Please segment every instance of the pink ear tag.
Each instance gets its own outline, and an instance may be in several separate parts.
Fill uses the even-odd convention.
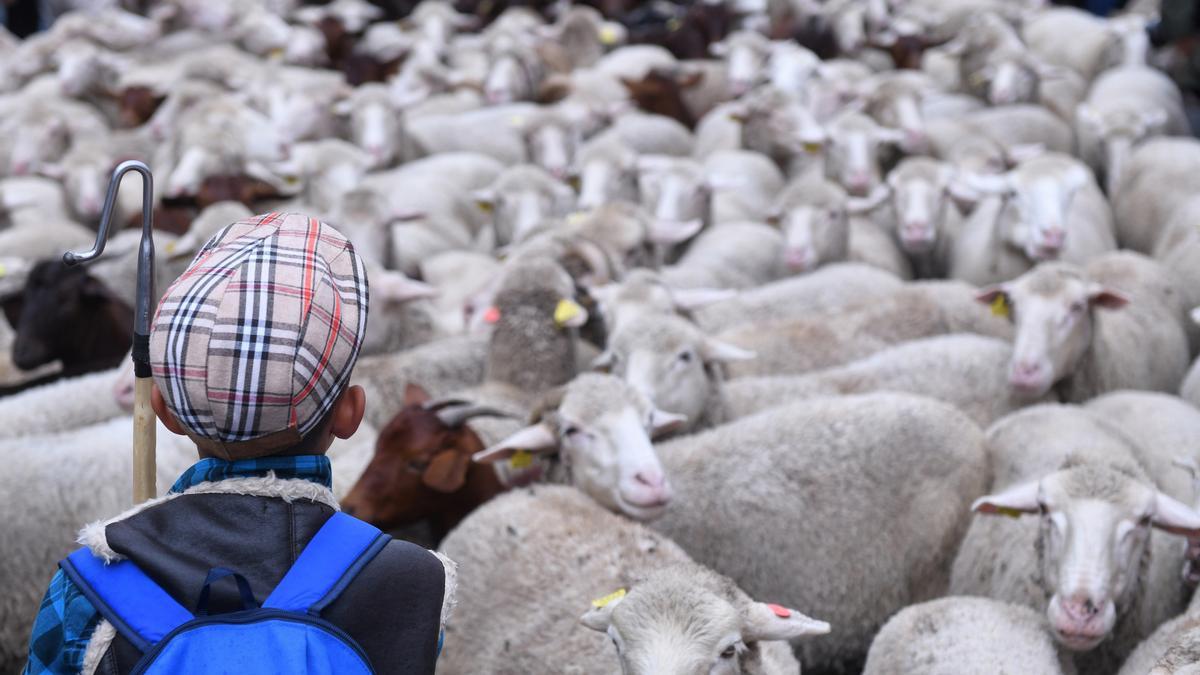
[[[483,316],[483,321],[489,324],[494,324],[498,322],[500,318],[500,311],[497,307],[493,306],[487,309]]]
[[[777,604],[767,604],[767,606],[778,618],[789,618],[792,613],[790,610]]]

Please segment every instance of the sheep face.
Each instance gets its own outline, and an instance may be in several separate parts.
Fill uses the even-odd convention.
[[[784,262],[790,272],[797,273],[809,273],[824,263],[845,259],[849,243],[849,229],[845,204],[838,203],[824,206],[796,206],[772,219],[779,224],[785,239]]]
[[[706,571],[666,569],[653,573],[626,595],[605,598],[581,617],[581,623],[587,627],[607,634],[614,644],[623,672],[629,675],[734,675],[747,672],[760,672],[763,666],[759,642],[827,633],[830,625],[783,607],[750,601],[730,583]]]
[[[1013,515],[1038,512],[1041,519],[1038,542],[1041,582],[1049,598],[1046,613],[1056,639],[1068,649],[1083,652],[1094,648],[1110,634],[1119,616],[1131,606],[1144,571],[1149,550],[1150,527],[1181,535],[1194,535],[1200,527],[1200,513],[1143,483],[1133,471],[1103,466],[1075,465],[1046,476],[1040,480],[1016,485],[999,494],[983,497],[972,506],[977,512]]]
[[[351,99],[339,103],[335,108],[335,112],[348,115],[351,141],[368,154],[374,168],[387,166],[395,157],[398,150],[398,140],[400,133],[400,121],[396,113],[385,100],[372,100],[358,101]]]
[[[8,174],[17,176],[33,174],[46,163],[60,157],[66,152],[70,135],[68,125],[60,118],[54,118],[22,128],[22,132],[13,135]]]
[[[905,252],[912,254],[929,253],[936,245],[948,206],[947,192],[954,175],[950,167],[938,167],[931,175],[919,175],[906,176],[898,170],[892,172],[888,179],[895,215],[897,239]]]
[[[585,160],[578,174],[579,190],[578,207],[585,209],[598,208],[608,203],[616,201],[633,201],[638,199],[636,164],[636,155],[631,152],[624,158],[596,157]]]
[[[730,95],[735,98],[744,95],[760,82],[764,76],[770,43],[759,34],[748,31],[740,31],[711,46],[710,51],[715,55],[724,57],[727,68]]]
[[[809,82],[817,72],[820,62],[819,58],[810,51],[792,43],[784,42],[772,43],[768,66],[768,79],[772,86],[781,91],[795,93],[803,92]]]
[[[1034,159],[1002,176],[974,177],[983,192],[1004,196],[1015,213],[1015,220],[1004,235],[1009,243],[1021,249],[1029,259],[1036,262],[1058,260],[1067,243],[1067,229],[1073,201],[1078,191],[1092,182],[1089,169],[1077,163],[1065,169],[1041,170],[1045,165],[1041,159]]]
[[[977,296],[980,301],[990,304],[997,313],[1007,314],[1017,328],[1008,382],[1016,393],[1032,397],[1044,396],[1054,384],[1074,373],[1084,355],[1090,350],[1094,331],[1094,312],[1098,309],[1118,309],[1130,301],[1118,292],[1088,281],[1072,267],[1058,263],[1041,265],[1016,280],[984,290]]]
[[[638,187],[643,205],[653,214],[655,230],[662,232],[677,231],[698,231],[707,220],[712,191],[705,178],[703,170],[696,162],[659,156],[642,156],[638,162]]]
[[[580,140],[578,131],[564,124],[547,123],[538,125],[527,132],[525,136],[528,153],[531,162],[543,168],[557,180],[566,180],[573,165]]]
[[[532,73],[515,53],[506,53],[498,56],[491,64],[483,85],[485,99],[491,106],[533,99],[538,84]]]
[[[1156,108],[1145,110],[1116,110],[1103,115],[1086,103],[1080,105],[1076,112],[1076,123],[1082,132],[1102,140],[1107,192],[1111,195],[1116,192],[1120,184],[1123,172],[1133,148],[1150,137],[1161,133],[1168,121],[1168,115],[1164,110]]]
[[[993,105],[1007,105],[1036,101],[1041,78],[1033,67],[1020,59],[1015,58],[996,62],[984,68],[982,75],[989,80],[987,88],[987,99]]]
[[[525,240],[547,219],[565,215],[575,204],[575,192],[568,186],[555,180],[542,169],[531,166],[521,166],[513,169],[500,177],[491,187],[475,191],[473,197],[478,207],[491,214],[497,242],[501,244],[517,243]]]
[[[815,161],[823,159],[828,139],[827,132],[812,109],[793,96],[775,95],[766,92],[758,97],[732,105],[729,113],[735,120],[743,122],[742,139],[746,149],[757,151],[777,159],[784,158],[800,157]]]
[[[559,391],[562,397],[556,408],[543,409],[537,422],[475,456],[475,460],[488,463],[511,458],[518,452],[558,453],[574,485],[604,507],[642,521],[652,520],[662,514],[672,496],[671,488],[651,442],[651,437],[678,427],[683,421],[683,417],[656,410],[639,392],[615,377],[596,374],[584,374]]]
[[[831,143],[827,156],[826,173],[833,180],[837,180],[852,196],[865,197],[881,184],[881,152],[884,147],[900,143],[904,140],[903,132],[878,126],[873,120],[857,113],[849,113],[838,119],[829,129]]]
[[[66,167],[63,176],[63,184],[74,211],[84,222],[93,222],[99,219],[102,209],[110,171],[109,163],[93,158],[88,161],[73,162]]]
[[[596,360],[595,367],[607,370],[617,375],[661,409],[684,416],[693,423],[702,419],[716,392],[723,374],[721,368],[723,363],[751,358],[753,354],[703,335],[700,331],[681,319],[650,314],[637,314],[612,335],[609,350]]]

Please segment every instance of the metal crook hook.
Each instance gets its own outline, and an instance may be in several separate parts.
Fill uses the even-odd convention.
[[[95,260],[102,254],[108,241],[119,187],[123,176],[130,171],[137,171],[143,178],[142,236],[138,254],[136,303],[134,318],[134,339],[133,356],[136,377],[150,377],[148,346],[152,308],[155,301],[154,266],[154,246],[152,236],[153,194],[153,176],[148,166],[143,162],[136,160],[127,160],[115,168],[108,188],[95,244],[89,251],[78,253],[69,251],[62,256],[64,264],[71,266]]]

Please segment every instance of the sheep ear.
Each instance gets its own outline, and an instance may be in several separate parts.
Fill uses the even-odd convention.
[[[876,186],[868,196],[863,198],[851,197],[846,200],[846,212],[853,215],[859,215],[871,212],[888,198],[890,190],[886,183],[882,183]]]
[[[504,440],[497,444],[473,455],[472,459],[476,462],[489,464],[508,459],[518,451],[537,452],[541,453],[557,451],[558,445],[558,439],[554,429],[548,423],[538,423],[519,430]]]
[[[600,632],[607,632],[611,624],[612,611],[619,605],[624,596],[623,590],[606,597],[593,601],[593,606],[580,617],[580,623],[590,629]]]
[[[1151,109],[1141,113],[1141,122],[1147,130],[1156,129],[1160,128],[1166,125],[1168,121],[1168,115],[1166,111],[1161,109]]]
[[[336,101],[331,105],[333,113],[339,116],[347,116],[354,110],[354,102],[350,99],[347,98]]]
[[[1021,144],[1015,145],[1009,148],[1006,153],[1006,161],[1010,166],[1017,165],[1042,155],[1046,152],[1045,146],[1040,143],[1032,143],[1028,144]]]
[[[757,357],[756,353],[713,338],[707,338],[702,345],[701,349],[705,362],[718,362],[722,363],[751,360]]]
[[[476,206],[482,211],[489,213],[494,209],[497,196],[493,190],[489,189],[480,189],[472,192],[472,199]]]
[[[1064,187],[1068,194],[1072,194],[1078,190],[1086,186],[1092,179],[1092,175],[1091,170],[1082,165],[1074,165],[1067,173],[1064,177]]]
[[[744,642],[785,641],[805,636],[828,634],[831,628],[829,623],[811,618],[793,609],[774,604],[753,602],[744,613],[741,634]]]
[[[670,291],[673,302],[677,309],[686,310],[693,310],[714,303],[730,299],[738,295],[737,290],[725,289],[694,288],[696,289],[675,289]]]
[[[1006,303],[1008,294],[1003,285],[993,285],[980,290],[975,296],[976,301],[981,303],[990,305],[996,302],[998,297],[1004,297]]]
[[[729,45],[724,41],[718,41],[720,42],[715,42],[710,45],[709,50],[710,55],[717,57],[724,57],[728,55],[729,51]]]
[[[559,300],[557,304],[553,315],[556,325],[560,328],[579,328],[586,324],[589,317],[588,312],[583,307],[573,300],[564,298]]]
[[[616,361],[615,353],[611,351],[605,351],[594,359],[590,364],[590,369],[596,372],[610,373]]]
[[[42,164],[38,167],[37,172],[46,177],[58,180],[62,180],[66,173],[66,171],[62,164],[56,162]]]
[[[671,413],[663,410],[655,409],[651,415],[651,436],[655,438],[678,430],[686,424],[688,419],[686,415]]]
[[[985,496],[978,499],[972,504],[972,510],[979,513],[1018,516],[1022,513],[1034,513],[1040,510],[1039,498],[1040,488],[1040,481],[1032,481],[1016,485],[998,494]]]
[[[673,245],[681,243],[690,239],[698,233],[703,227],[703,222],[700,218],[681,222],[670,222],[660,221],[656,219],[649,226],[648,238],[653,243],[663,245]]]
[[[1102,307],[1108,309],[1118,309],[1130,303],[1129,297],[1119,292],[1104,287],[1094,283],[1089,289],[1088,297],[1090,305]]]
[[[1190,318],[1193,323],[1200,325],[1200,307],[1198,307],[1193,309],[1190,313]]]
[[[371,287],[372,295],[387,301],[404,302],[419,299],[435,297],[438,293],[436,288],[424,282],[412,279],[401,273],[390,271],[376,272],[375,279],[371,281]]]
[[[1194,537],[1200,535],[1200,514],[1194,509],[1159,491],[1155,498],[1155,512],[1152,519],[1153,526],[1164,531],[1183,536]]]
[[[1099,131],[1103,124],[1103,118],[1094,107],[1086,103],[1081,103],[1076,108],[1076,119],[1078,123],[1094,131]]]

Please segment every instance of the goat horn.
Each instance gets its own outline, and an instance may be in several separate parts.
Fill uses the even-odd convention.
[[[489,406],[468,404],[438,410],[436,414],[439,420],[448,427],[457,428],[469,420],[476,417],[493,417],[516,418],[512,414]]]

